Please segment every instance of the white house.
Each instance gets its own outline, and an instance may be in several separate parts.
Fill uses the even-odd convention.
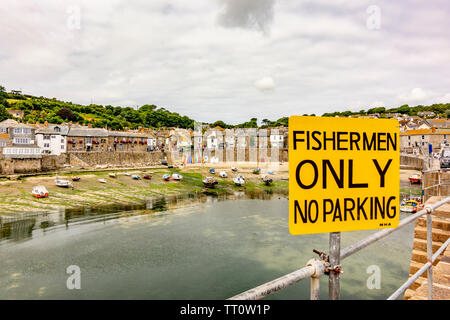
[[[36,131],[36,137],[37,145],[41,148],[42,154],[51,155],[59,155],[67,151],[67,135],[69,128],[65,126],[53,125],[49,126]]]

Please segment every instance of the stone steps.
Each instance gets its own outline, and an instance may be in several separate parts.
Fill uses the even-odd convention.
[[[438,242],[445,242],[450,236],[450,231],[438,229],[432,229],[432,240]],[[427,239],[427,231],[426,227],[416,226],[415,229],[414,233],[414,237],[417,239]]]
[[[432,228],[434,228],[446,231],[450,231],[450,219],[448,218],[436,216],[432,215]],[[416,222],[416,226],[425,227],[425,229],[427,225],[425,216],[422,217],[417,219]]]

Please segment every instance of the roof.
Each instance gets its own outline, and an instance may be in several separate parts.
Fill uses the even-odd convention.
[[[65,126],[55,125],[49,125],[51,126],[41,128],[36,131],[36,134],[40,134],[67,135],[69,128]],[[59,132],[55,131],[55,127],[56,129],[57,127],[61,129]]]
[[[71,127],[67,135],[69,136],[80,137],[106,137],[108,136],[108,132],[106,129],[100,128],[78,127]]]
[[[126,137],[130,137],[147,138],[148,136],[149,135],[142,133],[134,132],[116,131],[109,131],[108,134],[109,136]]]
[[[1,122],[0,123],[0,127],[17,128],[32,128],[34,127],[21,123],[20,123],[15,120],[11,119],[7,119]]]

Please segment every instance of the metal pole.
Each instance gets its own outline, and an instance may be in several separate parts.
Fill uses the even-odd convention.
[[[340,248],[341,232],[331,232],[329,240],[329,261],[330,265],[329,282],[329,300],[339,300],[340,294],[340,284],[339,273],[333,271],[334,267],[338,266],[340,263]]]
[[[318,277],[311,277],[310,299],[313,300],[319,300],[320,298],[320,278]]]
[[[432,254],[432,214],[431,216],[432,211],[431,209],[427,211],[427,261],[431,264],[429,269],[427,270],[428,286],[428,300],[432,300],[433,298],[433,275]]]

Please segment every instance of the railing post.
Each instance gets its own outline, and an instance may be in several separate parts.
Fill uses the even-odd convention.
[[[339,300],[340,294],[340,282],[339,276],[340,278],[339,272],[336,272],[332,269],[340,264],[340,248],[341,232],[331,232],[329,240],[329,261],[330,265],[329,280],[329,300]]]
[[[311,277],[310,284],[311,285],[310,292],[310,299],[313,300],[319,300],[320,298],[320,278],[318,277]]]
[[[434,211],[430,208],[427,208],[427,260],[431,265],[429,269],[427,271],[428,296],[428,300],[432,300],[433,298],[433,272],[432,251],[432,211]]]

